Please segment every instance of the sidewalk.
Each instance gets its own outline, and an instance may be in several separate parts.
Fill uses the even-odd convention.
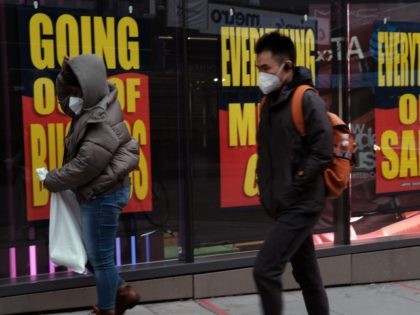
[[[420,314],[420,280],[412,281],[351,286],[327,288],[327,292],[330,300],[331,315],[416,315]],[[223,315],[256,315],[261,314],[258,303],[258,296],[254,294],[248,295],[223,297],[194,300],[177,301],[169,302],[145,304],[141,304],[126,312],[127,315],[154,315],[158,314],[179,315],[210,315],[214,314]],[[284,294],[285,310],[284,315],[307,315],[300,291],[289,291]],[[85,315],[90,312],[86,310],[84,311],[55,313],[62,315],[66,314],[77,315]]]

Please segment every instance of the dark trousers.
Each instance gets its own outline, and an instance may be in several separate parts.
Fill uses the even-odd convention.
[[[309,315],[329,315],[329,310],[328,299],[324,288],[315,254],[314,244],[312,238],[312,230],[318,219],[319,213],[302,213],[290,211],[285,211],[279,215],[274,225],[270,231],[257,257],[256,263],[254,267],[254,279],[261,299],[264,315],[278,315],[282,314],[282,288],[281,275],[283,274],[287,261],[291,262],[294,277],[301,287],[306,308]]]

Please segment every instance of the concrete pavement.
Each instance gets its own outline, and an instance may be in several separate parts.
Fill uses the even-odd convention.
[[[420,280],[399,282],[349,286],[327,288],[330,303],[331,315],[420,315]],[[162,314],[175,315],[256,315],[261,314],[258,297],[256,294],[246,295],[222,297],[203,299],[141,304],[126,312],[127,315],[158,315]],[[284,315],[306,315],[304,303],[300,291],[288,291],[284,293],[285,310]],[[84,311],[55,313],[53,314],[85,315],[89,313],[89,309]]]

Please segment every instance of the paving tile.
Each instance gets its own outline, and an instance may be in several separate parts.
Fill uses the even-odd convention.
[[[420,314],[420,280],[409,281],[360,285],[337,287],[331,287],[326,290],[330,301],[331,315],[366,315],[370,314],[375,315],[416,315]],[[233,315],[257,315],[261,314],[259,298],[256,294],[210,298],[199,300],[187,300],[157,303],[140,304],[131,310],[127,311],[126,315],[212,315],[216,314]],[[284,295],[285,315],[304,315],[306,312],[301,292],[297,290],[295,291],[287,291]],[[49,315],[87,315],[89,310],[83,311],[54,313]]]

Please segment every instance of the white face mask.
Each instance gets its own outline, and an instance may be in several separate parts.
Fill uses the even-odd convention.
[[[284,66],[284,62],[280,67],[276,74],[273,74],[262,72],[259,73],[259,87],[263,94],[267,95],[268,94],[278,89],[282,86],[282,83],[279,78],[278,75],[282,70]]]
[[[82,109],[83,103],[84,102],[82,98],[70,96],[69,101],[69,108],[77,115],[79,115]]]

